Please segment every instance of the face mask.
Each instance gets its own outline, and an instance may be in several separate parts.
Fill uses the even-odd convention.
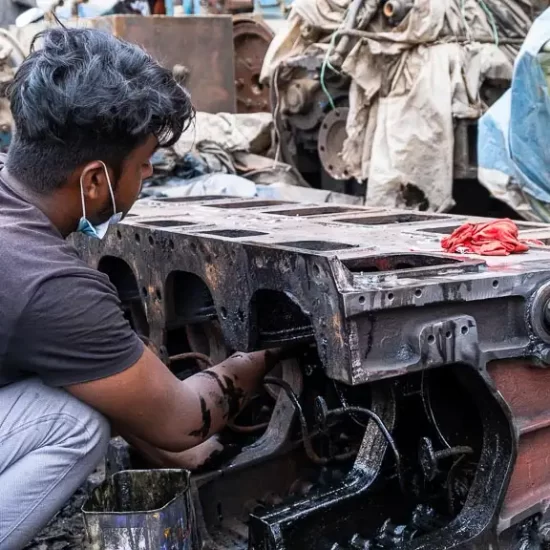
[[[83,214],[79,222],[77,231],[94,238],[102,239],[105,235],[110,225],[118,223],[121,219],[123,214],[116,211],[116,204],[112,188],[110,179],[106,165],[101,161],[99,161],[103,166],[106,176],[113,207],[113,215],[106,222],[94,226],[86,217],[86,212],[82,178],[82,175],[80,179],[80,183],[82,206],[82,210]]]

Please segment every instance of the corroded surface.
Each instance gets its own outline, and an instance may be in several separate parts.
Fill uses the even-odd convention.
[[[547,535],[546,503],[550,497],[550,479],[547,473],[550,379],[545,368],[550,356],[550,247],[550,226],[519,222],[520,237],[542,241],[525,254],[499,258],[452,255],[441,251],[440,239],[471,218],[406,211],[389,211],[331,204],[298,204],[281,201],[194,197],[143,201],[101,242],[77,236],[76,243],[85,261],[110,276],[133,327],[181,378],[190,373],[189,364],[174,364],[183,352],[203,353],[219,361],[230,350],[248,350],[300,341],[312,343],[313,356],[280,370],[278,375],[299,403],[294,406],[283,392],[272,389],[243,415],[261,431],[249,437],[232,433],[227,440],[236,451],[193,479],[199,523],[206,548],[270,550],[420,548],[512,549]],[[126,452],[118,449],[109,460],[120,469]],[[386,437],[371,416],[375,410],[391,435]],[[321,447],[318,435],[325,431],[331,445]],[[351,416],[348,399],[352,399],[356,412]],[[419,442],[432,451],[419,453]]]

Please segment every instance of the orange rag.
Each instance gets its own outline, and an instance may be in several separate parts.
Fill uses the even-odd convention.
[[[505,256],[510,254],[527,252],[529,248],[527,241],[520,241],[518,237],[518,227],[511,219],[503,219],[485,223],[474,224],[470,223],[464,224],[458,228],[449,236],[442,239],[441,244],[444,250],[451,253],[466,253],[490,256]],[[536,244],[538,241],[528,241]]]

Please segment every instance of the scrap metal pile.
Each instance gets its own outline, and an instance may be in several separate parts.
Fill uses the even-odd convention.
[[[509,86],[515,56],[535,16],[548,5],[548,1],[505,0],[390,0],[384,3],[377,0],[296,0],[291,11],[288,30],[276,36],[267,53],[262,74],[263,83],[271,82],[273,107],[279,132],[282,160],[297,167],[311,181],[320,179],[323,187],[365,195],[367,205],[445,211],[453,206],[452,181],[477,178],[476,120]]]
[[[542,242],[523,255],[484,259],[442,253],[439,240],[467,220],[461,217],[350,206],[214,197],[140,200],[125,220],[101,241],[75,236],[75,242],[84,260],[110,277],[133,328],[181,379],[205,367],[204,356],[218,363],[234,350],[248,350],[299,342],[310,343],[309,351],[295,360],[285,362],[270,374],[271,381],[220,436],[225,451],[191,478],[201,542],[194,540],[194,548],[267,550],[498,549],[547,549],[550,527],[546,506],[550,496],[550,469],[546,466],[550,445],[549,368],[542,368],[550,359],[550,226],[520,222],[520,236]],[[107,464],[109,472],[135,466],[129,447],[119,440],[111,446]]]

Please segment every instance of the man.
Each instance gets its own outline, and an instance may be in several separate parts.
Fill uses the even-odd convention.
[[[77,230],[95,238],[102,238],[109,225],[128,212],[139,193],[142,180],[151,175],[150,156],[160,146],[174,144],[195,114],[187,94],[174,80],[170,72],[160,66],[141,49],[93,29],[53,29],[40,36],[41,48],[34,51],[19,69],[9,93],[16,130],[7,158],[0,164],[0,253],[2,274],[0,292],[0,550],[19,550],[58,510],[87,477],[105,453],[112,426],[159,463],[185,465],[197,459],[189,449],[198,445],[222,428],[279,358],[277,351],[237,354],[218,366],[180,382],[153,353],[144,346],[125,320],[114,288],[104,275],[87,267],[64,237]]]

